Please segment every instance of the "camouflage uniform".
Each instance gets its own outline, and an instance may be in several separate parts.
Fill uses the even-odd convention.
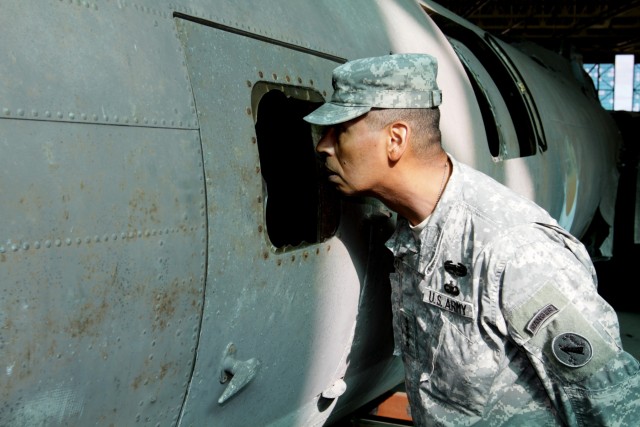
[[[638,361],[622,350],[616,313],[597,293],[595,270],[583,246],[563,229],[541,208],[483,174],[455,161],[452,157],[453,173],[437,207],[417,240],[405,220],[400,219],[396,231],[387,244],[395,256],[396,271],[391,276],[396,350],[404,358],[406,385],[415,424],[419,426],[453,425],[462,426],[478,423],[482,425],[637,425],[640,419],[640,378]]]
[[[407,391],[415,424],[426,427],[442,425],[539,426],[563,424],[581,426],[606,425],[634,426],[640,422],[640,378],[638,361],[622,350],[616,313],[597,293],[595,269],[581,243],[557,225],[546,211],[485,175],[459,163],[450,157],[454,171],[439,202],[418,239],[402,218],[387,245],[394,254],[396,271],[391,276],[396,352],[404,358]],[[375,108],[434,108],[442,103],[442,95],[436,83],[437,61],[425,54],[402,54],[351,61],[333,70],[333,98],[304,119],[313,124],[325,126],[352,120]]]

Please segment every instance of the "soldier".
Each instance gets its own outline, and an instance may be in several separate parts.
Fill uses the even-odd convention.
[[[425,54],[401,54],[353,60],[333,70],[333,98],[304,119],[322,127],[323,133],[316,150],[324,156],[329,178],[343,194],[374,196],[399,214],[396,231],[386,244],[395,256],[395,272],[391,275],[393,315],[396,352],[402,356],[405,368],[405,383],[416,426],[457,425],[637,425],[640,415],[639,362],[622,349],[616,313],[598,294],[595,269],[583,245],[560,226],[546,211],[485,175],[455,160],[442,149],[439,126],[441,94],[436,82],[437,59]]]

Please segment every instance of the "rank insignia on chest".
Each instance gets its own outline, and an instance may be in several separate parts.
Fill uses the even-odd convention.
[[[455,277],[463,277],[467,275],[468,271],[466,267],[462,264],[460,263],[454,264],[452,260],[447,260],[444,264],[444,268],[447,272]]]
[[[445,291],[446,292],[454,296],[456,296],[460,294],[460,290],[459,287],[452,282],[448,283],[445,283],[444,287]]]
[[[473,318],[474,316],[472,304],[467,302],[458,300],[447,295],[428,288],[424,293],[423,301],[439,308],[462,316],[468,318]]]

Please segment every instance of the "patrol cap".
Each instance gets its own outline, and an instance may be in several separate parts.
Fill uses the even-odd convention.
[[[332,77],[333,93],[330,101],[324,104],[303,119],[307,122],[322,126],[337,124],[354,119],[365,114],[373,108],[431,108],[440,105],[442,97],[436,82],[437,70],[437,61],[433,56],[426,54],[395,54],[382,56],[352,60],[334,69]]]

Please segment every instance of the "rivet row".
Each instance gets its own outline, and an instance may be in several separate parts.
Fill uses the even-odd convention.
[[[167,127],[165,126],[184,128],[197,127],[197,122],[188,122],[153,118],[143,117],[144,118],[113,115],[114,116],[82,113],[78,114],[71,112],[67,113],[65,118],[65,113],[61,111],[53,112],[46,109],[42,114],[37,110],[32,110],[28,114],[24,109],[19,108],[14,112],[9,108],[2,108],[2,115],[8,117],[14,116],[21,118],[32,118],[37,119],[39,118],[75,121],[96,122],[101,122],[121,124],[140,124]],[[194,107],[191,112],[194,113]]]
[[[28,241],[13,242],[11,239],[7,240],[5,245],[0,245],[0,254],[10,252],[26,251],[31,248],[35,249],[67,246],[96,243],[130,239],[143,238],[173,234],[183,232],[194,232],[199,228],[204,228],[204,226],[200,227],[193,226],[189,227],[182,226],[174,228],[143,230],[135,230],[126,232],[89,236],[82,238],[78,237],[74,239],[70,238],[60,238],[54,239],[36,240],[32,243]]]
[[[66,0],[66,1],[66,3],[71,4],[73,4],[87,8],[91,8],[95,10],[99,9],[98,8],[97,4],[90,4],[90,3],[86,1],[76,0]],[[62,4],[65,0],[59,0]]]

